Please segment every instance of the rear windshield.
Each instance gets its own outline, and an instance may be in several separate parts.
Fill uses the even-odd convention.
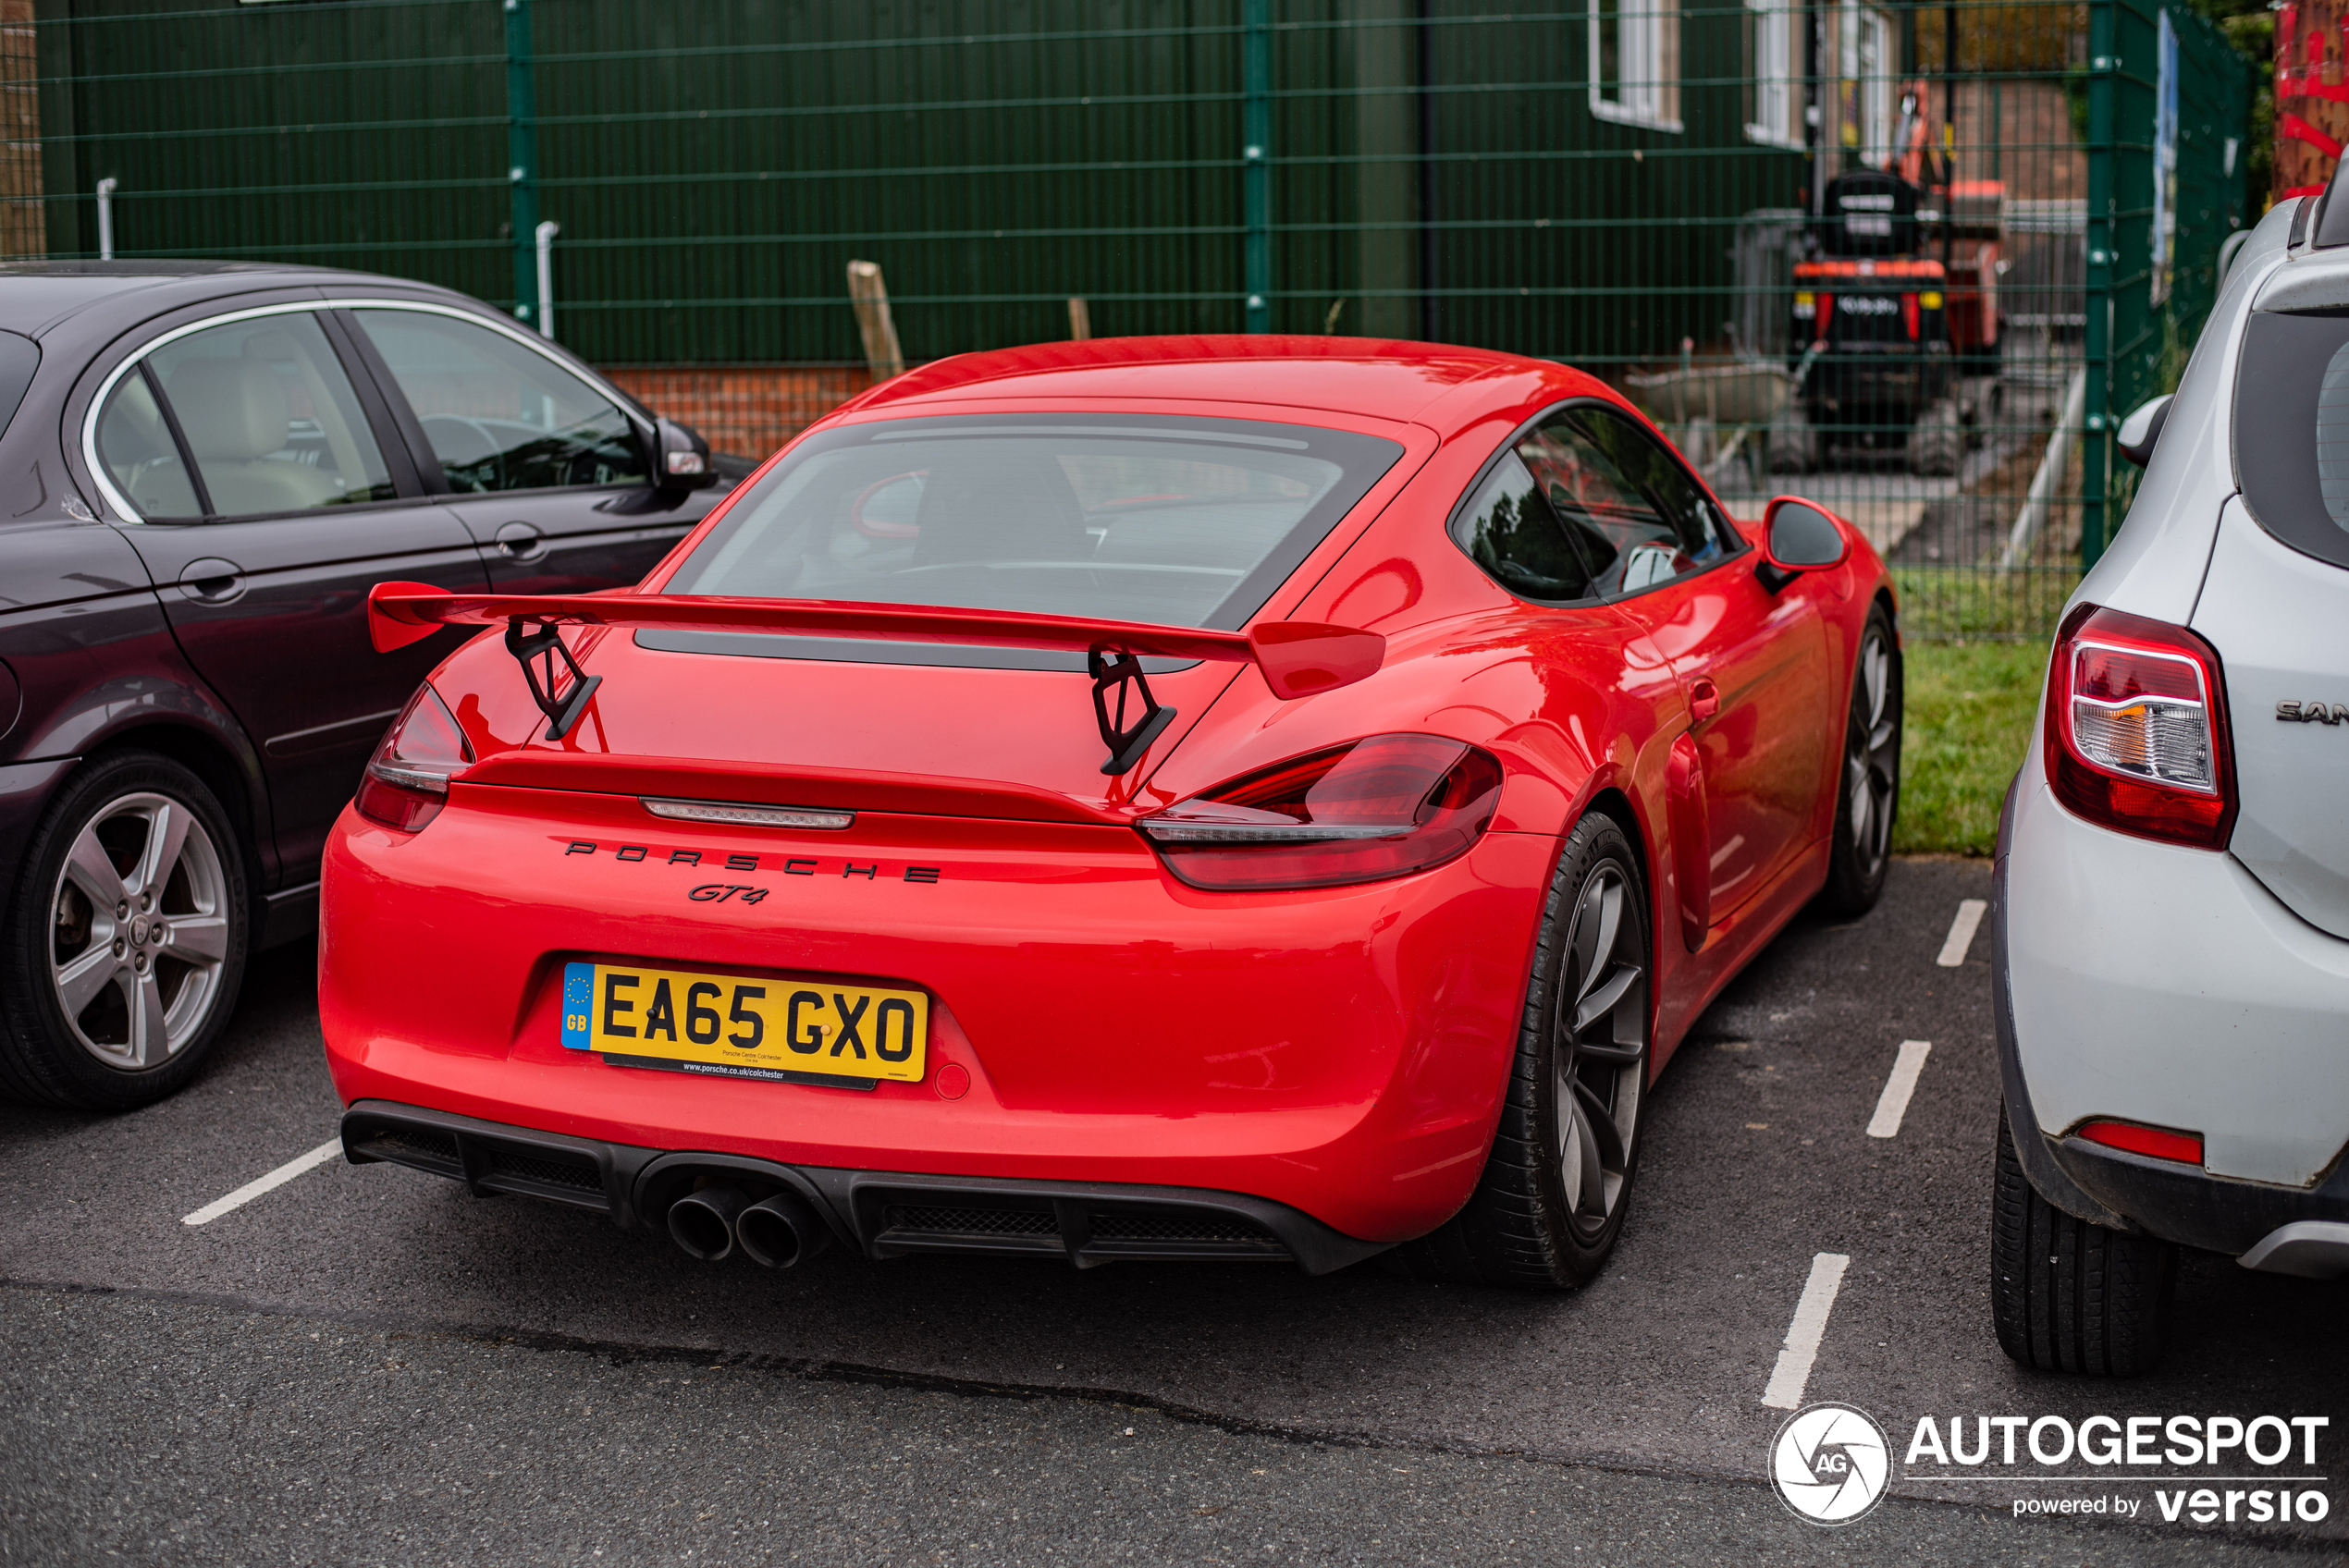
[[[2249,321],[2238,383],[2234,423],[2235,464],[2245,505],[2262,527],[2288,545],[2337,565],[2349,566],[2349,314],[2254,313]]]
[[[1224,630],[1239,629],[1403,453],[1397,443],[1355,433],[1258,422],[1053,414],[916,419],[848,426],[813,435],[739,499],[666,585],[673,593],[991,608]],[[1081,668],[1083,655],[726,633],[640,632],[640,643],[685,650],[900,663],[979,664],[1010,668]]]

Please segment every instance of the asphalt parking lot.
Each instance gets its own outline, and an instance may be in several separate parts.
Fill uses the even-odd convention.
[[[415,1171],[326,1159],[229,1208],[221,1201],[333,1137],[338,1108],[320,1057],[306,949],[267,956],[211,1070],[175,1100],[121,1118],[0,1110],[0,1562],[2231,1562],[2340,1554],[2349,1386],[2337,1328],[2349,1286],[2252,1275],[2218,1257],[2186,1260],[2176,1346],[2158,1376],[2121,1386],[2023,1374],[1990,1335],[1986,1269],[1990,1152],[1998,1098],[1985,928],[1946,966],[1963,901],[1989,896],[1980,863],[1902,861],[1880,909],[1854,924],[1800,921],[1715,1005],[1661,1080],[1634,1207],[1607,1273],[1580,1295],[1543,1298],[1413,1281],[1366,1265],[1316,1280],[1284,1268],[907,1260],[877,1267],[833,1252],[789,1273],[691,1262],[664,1239],[519,1198],[482,1201]],[[2331,1416],[2315,1465],[2278,1469],[2328,1496],[2328,1517],[2293,1526],[2163,1522],[2150,1494],[2182,1483],[2089,1467],[1898,1465],[1885,1503],[1835,1532],[1798,1521],[1766,1484],[1766,1452],[1789,1405],[1823,1399],[1872,1414],[1900,1455],[1920,1418],[2196,1415]],[[2136,1518],[2014,1516],[2017,1499],[2138,1499]],[[1903,1062],[1914,1087],[1896,1118],[1885,1088]]]

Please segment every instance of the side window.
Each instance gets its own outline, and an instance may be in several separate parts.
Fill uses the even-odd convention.
[[[114,487],[143,519],[193,521],[204,513],[142,367],[133,367],[116,385],[97,426],[96,444],[100,462]]]
[[[233,517],[281,514],[391,498],[397,494],[375,437],[340,363],[314,315],[290,312],[226,324],[166,343],[119,383],[100,423],[100,451],[117,483],[144,515]],[[158,386],[193,467],[192,486],[153,398]],[[127,486],[116,468],[117,441],[134,468]],[[154,504],[139,499],[142,488],[154,493]]]
[[[1554,602],[1580,600],[1591,595],[1591,564],[1559,523],[1539,484],[1516,452],[1503,455],[1453,524],[1454,538],[1487,573],[1511,592],[1528,599]]]
[[[1632,422],[1598,405],[1563,410],[1524,435],[1489,475],[1455,528],[1455,536],[1485,570],[1512,592],[1532,599],[1610,598],[1641,590],[1710,565],[1733,548],[1728,523],[1669,453]]]
[[[620,410],[576,374],[492,328],[424,312],[372,309],[353,312],[406,398],[453,490],[471,493],[646,483],[650,476],[633,428]]]

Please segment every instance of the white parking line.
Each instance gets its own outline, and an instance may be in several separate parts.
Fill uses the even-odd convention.
[[[1931,1047],[1929,1042],[1917,1040],[1903,1041],[1865,1133],[1872,1138],[1888,1139],[1898,1134],[1908,1105]]]
[[[183,1225],[203,1226],[342,1154],[343,1146],[338,1136],[182,1218]]]
[[[1938,965],[1944,967],[1960,967],[1965,962],[1970,947],[1986,909],[1986,900],[1975,899],[1962,900],[1950,928],[1937,960]]]
[[[1842,1278],[1851,1259],[1846,1256],[1823,1253],[1816,1255],[1773,1372],[1760,1402],[1768,1407],[1791,1410],[1799,1407]]]

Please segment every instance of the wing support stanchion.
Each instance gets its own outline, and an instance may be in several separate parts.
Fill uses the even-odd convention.
[[[1119,776],[1130,770],[1176,715],[1176,709],[1158,704],[1149,687],[1139,657],[1130,652],[1096,645],[1088,652],[1088,668],[1093,683],[1092,698],[1101,740],[1111,753],[1100,770],[1105,775]],[[1139,715],[1130,728],[1125,723],[1129,699],[1139,707]],[[1116,692],[1113,712],[1110,693]]]
[[[524,633],[525,616],[509,618],[504,645],[520,666],[535,703],[550,722],[546,740],[559,741],[575,725],[603,677],[587,677],[561,639],[559,626],[541,622],[535,632]],[[558,656],[570,674],[572,683],[566,694],[559,700],[553,693]],[[532,662],[535,658],[543,660],[545,679]]]

